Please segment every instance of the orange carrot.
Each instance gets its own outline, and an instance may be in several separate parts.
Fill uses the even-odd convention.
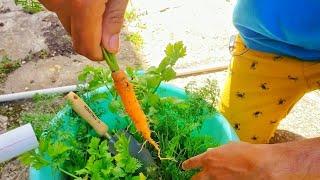
[[[151,137],[151,131],[148,124],[147,118],[142,109],[136,97],[133,86],[129,81],[126,74],[123,70],[119,70],[115,72],[112,72],[112,77],[114,81],[115,88],[121,98],[122,101],[126,111],[129,116],[132,120],[138,132],[142,134],[143,138],[151,144],[158,152],[160,157],[160,150],[159,146]]]
[[[161,159],[171,159],[169,158],[161,158],[160,153],[160,148],[158,144],[152,139],[151,135],[151,131],[148,124],[147,118],[142,109],[136,97],[133,85],[130,82],[126,74],[123,70],[121,70],[117,62],[117,60],[114,54],[107,52],[103,47],[102,49],[103,55],[109,67],[112,72],[112,77],[114,81],[114,85],[116,90],[119,95],[127,113],[133,122],[137,130],[147,142],[148,142],[156,149],[158,153],[158,157]]]

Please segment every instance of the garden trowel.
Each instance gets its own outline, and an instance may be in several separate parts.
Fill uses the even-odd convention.
[[[109,151],[114,155],[117,153],[114,146],[115,142],[119,139],[115,136],[111,136],[108,132],[108,126],[97,117],[96,115],[90,108],[78,95],[73,92],[68,93],[66,97],[70,102],[73,110],[81,117],[92,126],[95,131],[101,136],[106,137],[109,141]],[[124,132],[126,136],[130,141],[129,148],[129,152],[131,156],[137,159],[142,163],[143,167],[145,167],[154,166],[155,164],[154,160],[151,155],[149,151],[145,148],[129,133],[125,131],[126,132]]]

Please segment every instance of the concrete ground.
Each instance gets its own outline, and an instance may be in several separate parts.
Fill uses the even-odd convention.
[[[232,24],[232,12],[234,5],[234,1],[228,2],[224,0],[200,0],[196,1],[188,0],[181,1],[175,0],[152,1],[148,0],[135,0],[130,3],[129,9],[134,9],[139,16],[138,21],[127,23],[123,30],[121,38],[122,46],[121,51],[118,56],[121,61],[121,66],[139,66],[144,68],[158,64],[164,55],[164,49],[167,43],[182,40],[187,47],[187,56],[177,64],[176,70],[183,70],[228,64],[230,57],[228,48],[230,36],[237,33]],[[75,84],[77,75],[85,65],[105,66],[104,63],[92,62],[81,56],[76,54],[72,49],[69,37],[65,33],[54,14],[49,12],[42,12],[32,15],[25,13],[10,0],[0,0],[0,47],[0,56],[8,55],[12,60],[21,59],[22,66],[8,75],[4,83],[0,85],[0,93],[9,93]],[[308,138],[320,136],[320,94],[318,91],[309,93],[301,99],[286,118],[280,124],[279,128],[286,131],[280,131],[279,137],[286,136],[295,137],[292,139],[300,139],[295,134]],[[216,78],[221,87],[226,77],[226,72],[217,73],[176,79],[169,83],[183,88],[189,81],[195,81],[202,83],[208,78]],[[6,104],[1,105],[0,121],[2,125],[0,131],[9,127],[11,117],[6,112],[14,105]],[[142,48],[138,49],[125,39],[126,33],[139,32],[144,40]],[[0,179],[21,179],[21,173],[9,175],[17,170],[16,161],[12,161],[14,171],[7,166],[9,174],[0,173]],[[276,142],[282,142],[280,137]],[[26,106],[22,110],[29,110]]]

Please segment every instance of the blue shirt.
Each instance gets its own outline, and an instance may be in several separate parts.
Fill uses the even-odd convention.
[[[309,61],[316,60],[320,60],[320,0],[238,0],[233,16],[233,21],[240,34],[245,43],[249,48],[265,52],[275,53],[276,54],[290,56]]]

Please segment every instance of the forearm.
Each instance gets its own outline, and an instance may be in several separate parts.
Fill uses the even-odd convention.
[[[277,177],[287,179],[320,179],[320,138],[312,138],[314,139],[309,139],[298,141],[274,145],[277,149],[281,150],[277,152],[281,154],[277,157],[280,157],[278,164],[274,164],[275,170],[274,174],[276,178]],[[275,167],[280,166],[279,169]]]

